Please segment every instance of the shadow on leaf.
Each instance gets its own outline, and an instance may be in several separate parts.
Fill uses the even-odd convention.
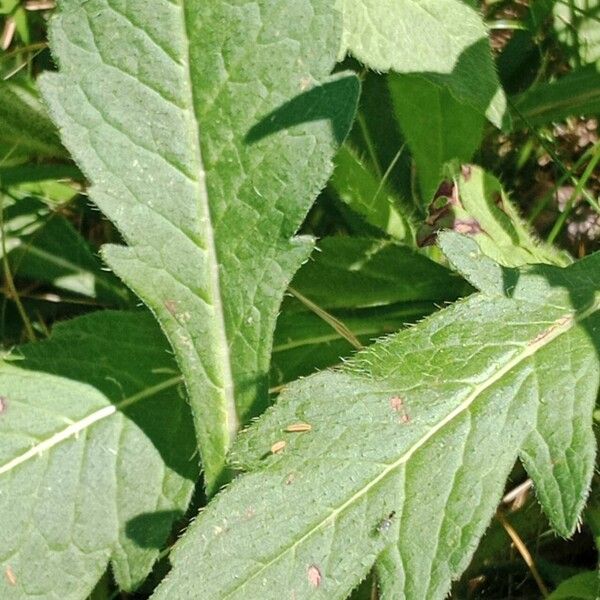
[[[348,108],[354,106],[360,85],[358,79],[353,75],[344,74],[338,78],[305,91],[266,116],[258,123],[249,130],[245,138],[246,143],[251,144],[255,143],[266,137],[283,130],[309,122],[329,120],[337,143],[341,145],[345,138],[348,130],[348,115],[354,112]],[[347,99],[347,102],[340,102],[340,98]]]
[[[173,528],[173,523],[177,522],[183,517],[184,513],[180,511],[171,510],[141,514],[128,521],[126,525],[126,533],[127,537],[136,543],[139,547],[143,548],[162,549]]]

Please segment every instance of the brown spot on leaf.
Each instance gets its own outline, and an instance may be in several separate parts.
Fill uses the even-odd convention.
[[[401,397],[397,396],[393,396],[389,401],[391,407],[393,411],[400,413],[403,409],[403,400]]]
[[[312,81],[311,77],[307,76],[305,76],[301,78],[299,87],[301,92],[304,92],[308,90],[312,87]]]
[[[390,405],[393,411],[400,415],[400,422],[404,424],[410,422],[410,418],[407,413],[404,399],[399,396],[393,396],[390,400]]]
[[[7,411],[8,402],[7,398],[4,396],[0,396],[0,414],[2,414]]]
[[[288,432],[292,433],[297,432],[306,432],[311,431],[312,427],[310,424],[302,422],[297,422],[299,423],[290,424],[290,425],[286,427],[285,431]]]
[[[294,473],[290,473],[286,478],[285,480],[285,484],[288,485],[289,485],[295,481],[296,477]]]
[[[8,565],[5,570],[5,576],[8,582],[11,586],[16,586],[17,582],[17,579],[15,574],[11,566],[9,565]]]
[[[55,8],[56,4],[55,0],[25,0],[25,9],[31,11],[37,11],[50,10]]]
[[[461,173],[465,181],[469,181],[471,177],[472,173],[472,166],[467,164],[461,166]]]
[[[441,223],[443,219],[452,218],[450,203],[448,198],[442,197],[431,204],[428,210],[428,215],[424,223],[432,227],[437,226]]]
[[[322,579],[322,575],[320,570],[318,566],[314,565],[310,565],[307,571],[307,575],[309,583],[313,588],[317,588],[320,586]]]
[[[432,245],[436,240],[438,231],[444,229],[452,229],[454,226],[456,209],[461,209],[462,205],[460,200],[458,187],[453,181],[443,181],[436,192],[433,199],[428,208],[428,213],[423,225],[422,225],[417,233],[417,245],[421,247]]]
[[[273,454],[277,454],[283,452],[287,444],[284,440],[282,440],[275,442],[271,447],[271,453]]]
[[[168,299],[164,301],[164,305],[167,310],[172,316],[176,317],[177,315],[177,300]]]
[[[461,207],[462,209],[462,204],[460,200],[459,191],[458,186],[454,185],[453,188],[451,196],[449,198],[449,204],[453,206]]]
[[[435,194],[434,195],[432,205],[434,201],[441,197],[450,198],[453,194],[454,187],[455,187],[453,182],[449,180],[444,180],[439,186]]]
[[[501,211],[510,216],[507,210],[507,209],[502,193],[498,191],[497,191],[492,194],[491,198],[493,202]]]
[[[432,232],[423,230],[418,233],[416,242],[418,247],[425,247],[430,246],[435,244],[437,237],[437,232]]]
[[[546,338],[554,333],[557,329],[562,327],[570,323],[573,319],[573,315],[565,315],[557,320],[549,327],[538,334],[528,345],[535,345],[542,341]]]
[[[458,233],[469,235],[473,235],[478,234],[483,232],[482,228],[478,221],[474,219],[457,219],[454,223],[453,229]]]

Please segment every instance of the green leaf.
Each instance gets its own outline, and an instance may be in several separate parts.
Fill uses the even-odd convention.
[[[89,196],[121,231],[129,247],[106,246],[103,253],[107,263],[151,307],[173,346],[188,387],[208,490],[215,491],[222,478],[226,453],[239,426],[261,410],[267,402],[268,368],[275,320],[283,293],[293,274],[311,252],[312,240],[292,237],[332,170],[331,160],[354,115],[358,88],[357,78],[343,74],[327,78],[335,63],[342,21],[329,0],[260,1],[256,3],[194,0],[145,2],[63,0],[51,26],[51,45],[61,73],[43,76],[42,90],[67,146],[93,185]]]
[[[296,379],[337,364],[355,352],[356,348],[337,330],[315,313],[307,311],[300,312],[295,305],[292,309],[285,301],[276,326],[271,369],[271,382],[275,389]],[[366,346],[382,336],[395,332],[433,312],[436,308],[434,304],[429,302],[401,302],[386,306],[356,310],[331,310],[330,315],[345,326],[361,344]]]
[[[485,114],[491,122],[500,127],[506,119],[506,99],[500,86],[491,55],[486,28],[477,10],[460,0],[339,0],[344,16],[344,35],[342,45],[342,54],[348,51],[367,66],[377,71],[394,71],[398,73],[418,73],[441,85],[446,85],[454,96],[460,101],[470,105],[481,114]]]
[[[52,181],[70,179],[77,179],[82,180],[83,178],[79,170],[72,164],[28,164],[6,167],[0,165],[0,184],[4,187],[18,186],[22,189],[25,184],[48,183]],[[71,188],[71,194],[73,194],[73,188]]]
[[[0,597],[7,600],[31,598],[86,598],[110,562],[119,587],[131,591],[145,579],[172,529],[187,508],[198,472],[192,421],[187,404],[177,391],[181,381],[161,332],[148,313],[99,312],[56,326],[51,340],[21,347],[12,360],[0,363],[0,529],[0,570],[9,576],[0,577]]]
[[[14,11],[19,4],[19,0],[0,0],[0,14],[4,14],[7,15]]]
[[[35,90],[23,83],[0,81],[0,149],[10,157],[14,158],[45,157],[64,157],[66,153],[59,140],[55,127],[48,117],[44,108],[41,104]],[[5,159],[2,154],[0,160]]]
[[[406,202],[407,217],[416,209],[411,200],[412,192],[412,168],[405,142],[400,132],[395,118],[386,74],[380,74],[373,71],[367,71],[361,74],[361,96],[356,118],[347,140],[355,150],[364,164],[393,191],[400,203]]]
[[[238,478],[203,511],[170,553],[173,569],[155,592],[153,600],[201,598],[344,598],[366,574],[377,558],[382,598],[445,598],[451,581],[464,570],[500,499],[505,481],[519,454],[525,452],[539,496],[554,526],[565,536],[575,528],[593,474],[595,449],[591,417],[598,388],[599,254],[563,269],[542,264],[519,270],[503,269],[506,290],[478,293],[367,349],[339,370],[324,372],[289,385],[277,404],[237,440],[233,458],[248,473]],[[468,257],[478,253],[476,242],[465,237],[445,233],[446,247],[454,245]],[[484,268],[476,260],[463,266],[470,276]],[[310,424],[310,431],[289,431],[290,424]],[[531,453],[538,439],[545,441],[544,452]]]
[[[547,15],[539,22],[533,16],[535,9],[531,6],[528,13],[529,18],[524,22],[519,22],[527,28],[512,30],[511,35],[505,46],[501,48],[495,58],[499,77],[506,94],[514,94],[522,92],[535,83],[538,74],[541,67],[542,56],[537,41],[544,35],[546,30],[540,27],[540,23],[547,23]]]
[[[522,126],[536,126],[548,124],[554,121],[561,121],[571,116],[577,117],[581,115],[590,116],[600,114],[600,74],[596,65],[591,65],[578,69],[555,81],[535,86],[513,99],[513,105],[515,109],[515,125]]]
[[[596,572],[590,572],[578,574],[561,583],[557,589],[548,597],[548,600],[597,600],[600,594],[600,573]]]
[[[544,263],[564,266],[573,261],[568,254],[540,241],[529,227],[523,220],[496,178],[479,167],[472,165],[463,165],[459,168],[453,165],[448,165],[448,179],[442,183],[430,207],[430,214],[419,234],[419,243],[426,245],[434,242],[436,232],[442,229],[452,229],[462,234],[468,235],[474,239],[483,253],[501,265],[515,267],[527,264]],[[468,260],[464,256],[459,260]]]
[[[414,246],[419,207],[412,201],[412,166],[407,146],[400,133],[393,111],[391,98],[387,83],[387,75],[368,71],[361,76],[361,98],[355,121],[347,141],[335,157],[335,168],[329,184],[329,191],[356,212],[368,223],[397,239]],[[373,235],[372,231],[359,230],[360,236]]]
[[[320,240],[319,249],[294,277],[292,287],[345,325],[360,342],[365,345],[386,334],[393,333],[433,312],[439,304],[455,300],[472,292],[469,285],[450,271],[411,249],[391,241],[357,238],[333,237]],[[271,382],[277,386],[340,362],[341,358],[349,356],[355,349],[338,331],[295,299],[288,299],[283,305],[275,333]]]
[[[442,178],[444,164],[455,159],[462,163],[469,162],[480,144],[483,134],[484,118],[475,110],[469,106],[457,101],[447,88],[418,75],[390,75],[389,82],[395,114],[415,160],[423,200],[430,202]]]
[[[518,578],[527,568],[520,555],[516,554],[514,545],[503,524],[498,518],[494,518],[491,522],[479,544],[466,570],[462,575],[459,582],[453,586],[454,595],[458,598],[469,597],[469,583],[483,575],[489,584],[491,579],[490,574],[502,570],[504,575],[510,573]],[[549,531],[548,519],[543,515],[540,505],[536,502],[533,491],[527,496],[519,496],[517,502],[524,502],[524,506],[515,509],[514,505],[508,506],[503,503],[499,510],[504,512],[504,522],[509,524],[515,530],[527,548],[535,549],[536,564],[540,569],[542,577],[546,581],[546,574],[551,569],[554,574],[558,575],[557,569],[550,566],[549,570],[545,564],[543,569],[540,557],[548,555],[557,543],[556,537],[552,535],[541,536],[540,533]],[[482,590],[478,592],[481,597],[486,592]]]
[[[463,279],[414,250],[390,240],[380,240],[357,238],[333,237],[319,241],[319,249],[295,276],[292,285],[311,300],[326,309],[339,308],[361,308],[387,305],[398,302],[419,302],[423,301],[438,302],[450,301],[470,292]]]
[[[414,229],[413,216],[414,210],[405,201],[400,201],[390,188],[389,184],[382,178],[378,178],[364,161],[359,158],[356,152],[347,142],[336,155],[335,168],[330,182],[331,186],[342,201],[359,214],[370,224],[380,229],[396,239],[410,243],[414,240]]]

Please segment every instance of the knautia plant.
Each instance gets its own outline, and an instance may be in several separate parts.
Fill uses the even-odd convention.
[[[3,145],[23,131],[38,162],[66,169],[51,188],[33,188],[22,170],[2,171],[4,275],[30,340],[7,351],[0,365],[0,591],[2,600],[111,598],[280,600],[366,598],[422,600],[466,595],[451,584],[467,570],[511,480],[535,491],[540,523],[567,539],[580,527],[594,475],[596,452],[593,418],[598,386],[600,327],[600,256],[589,251],[574,256],[538,238],[496,177],[476,163],[484,139],[523,125],[530,97],[506,98],[478,1],[444,0],[60,0],[48,24],[54,66],[36,80],[42,96],[5,83],[7,133]],[[45,329],[32,321],[11,274],[21,275],[87,299],[96,308]],[[98,255],[82,237],[66,209],[83,189],[104,219]],[[586,185],[600,156],[594,149],[573,189],[597,206]],[[570,578],[549,579],[528,559],[531,576],[542,594]],[[40,197],[61,192],[62,214]],[[588,590],[596,587],[589,572],[578,575]],[[544,22],[553,16],[552,6],[536,15]],[[512,532],[503,512],[496,521]]]

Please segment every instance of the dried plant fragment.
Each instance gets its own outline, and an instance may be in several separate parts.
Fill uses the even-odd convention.
[[[17,582],[17,579],[11,566],[10,565],[6,567],[5,572],[5,576],[8,582],[11,586],[16,586]]]
[[[275,442],[271,447],[271,453],[274,454],[278,454],[282,452],[285,448],[287,444],[284,440],[282,440]]]
[[[310,424],[302,422],[298,422],[300,423],[295,423],[290,425],[286,427],[285,431],[290,433],[305,432],[311,431],[312,427]]]

